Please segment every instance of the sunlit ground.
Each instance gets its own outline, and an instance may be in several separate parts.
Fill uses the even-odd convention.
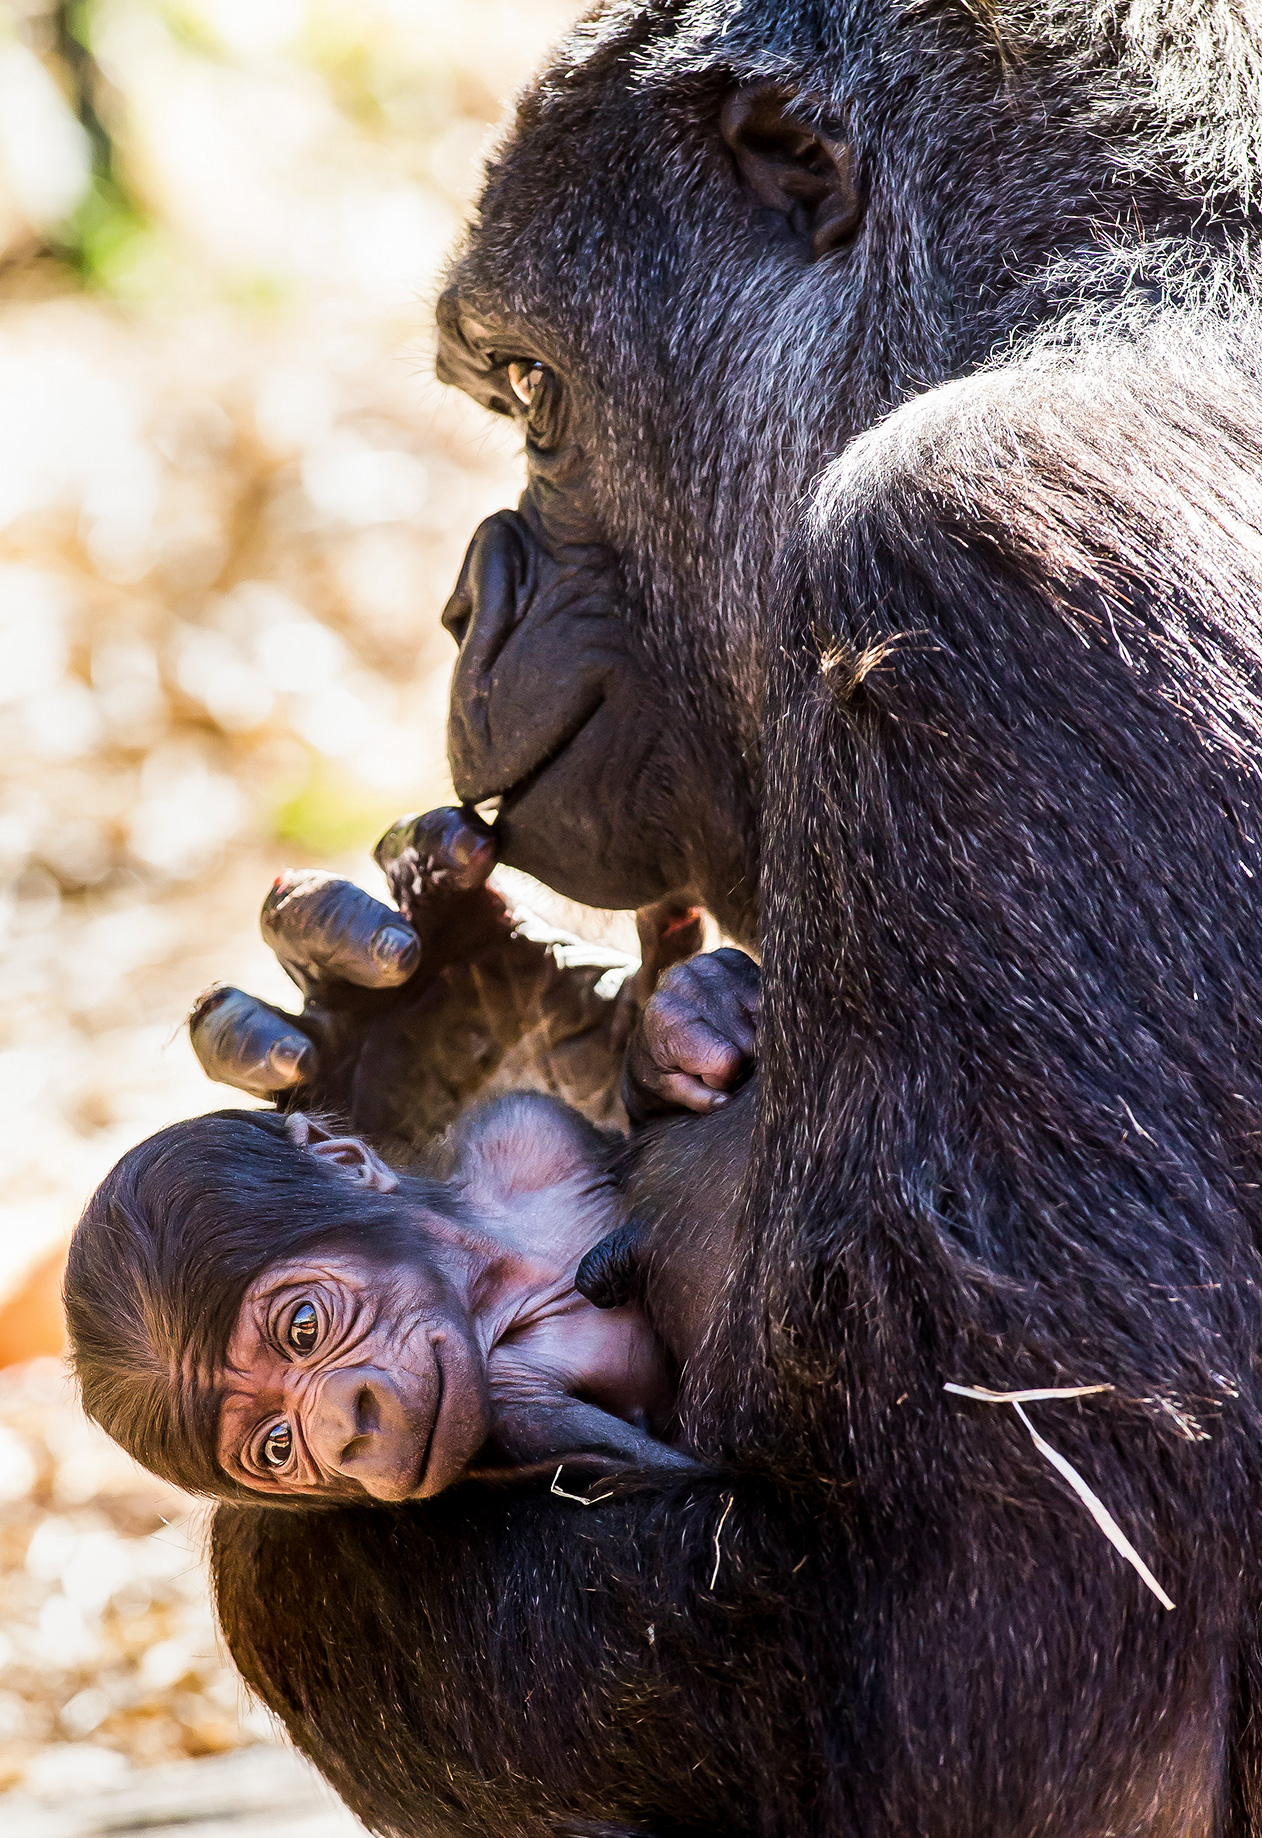
[[[472,527],[521,488],[514,436],[431,381],[428,310],[501,106],[573,10],[558,0],[324,0],[105,0],[73,8],[10,0],[0,19],[0,1180],[0,1361],[55,1351],[58,1257],[85,1195],[124,1148],[167,1121],[232,1099],[203,1080],[180,1029],[191,1001],[214,978],[286,1000],[286,986],[258,940],[254,915],[273,874],[296,861],[342,861],[364,876],[367,847],[391,816],[447,798],[442,721],[450,645],[437,620]],[[186,1502],[138,1474],[81,1422],[48,1360],[0,1372],[0,1789],[0,1827],[11,1830],[20,1804],[115,1795],[146,1765],[230,1753],[267,1737],[217,1653]]]

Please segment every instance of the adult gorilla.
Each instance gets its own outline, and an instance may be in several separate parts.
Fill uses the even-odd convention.
[[[764,956],[761,1073],[734,1271],[684,1385],[688,1435],[719,1472],[587,1510],[542,1493],[305,1518],[225,1510],[215,1534],[223,1619],[240,1664],[363,1817],[398,1834],[635,1830],[682,1834],[1196,1834],[1253,1832],[1262,1816],[1256,1715],[1262,1320],[1262,828],[1262,413],[1253,312],[1262,38],[1247,0],[629,0],[594,12],[524,98],[441,308],[443,374],[524,423],[531,480],[523,505],[479,530],[448,620],[461,646],[451,741],[460,794],[499,797],[502,855],[580,899],[623,906],[690,889]],[[1007,1411],[944,1396],[945,1381],[997,1388],[1109,1385],[1089,1400],[1030,1407],[1149,1560],[1178,1607],[1165,1613]]]

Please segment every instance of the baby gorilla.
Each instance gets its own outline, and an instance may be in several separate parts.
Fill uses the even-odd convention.
[[[368,1145],[301,1113],[229,1110],[174,1125],[129,1151],[90,1200],[70,1247],[64,1296],[74,1359],[87,1412],[148,1469],[194,1492],[287,1504],[374,1498],[389,1502],[430,1497],[462,1478],[514,1479],[573,1463],[574,1474],[689,1467],[690,1458],[670,1446],[676,1373],[670,1353],[636,1306],[595,1307],[574,1286],[579,1261],[628,1222],[627,1183],[652,1129],[626,1143],[551,1098],[519,1092],[471,1111],[444,1147],[440,1176],[394,1172]],[[629,1061],[639,1115],[680,1104],[708,1113],[751,1054],[756,970],[739,952],[720,952],[672,971],[648,1009]],[[707,1128],[703,1115],[668,1130]]]

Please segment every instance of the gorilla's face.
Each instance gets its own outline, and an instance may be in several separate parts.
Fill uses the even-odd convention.
[[[449,749],[458,795],[472,803],[499,798],[500,856],[570,896],[598,906],[635,906],[677,891],[699,896],[738,937],[755,929],[763,646],[774,559],[810,482],[837,437],[834,389],[826,415],[783,321],[845,293],[845,242],[857,229],[858,211],[842,144],[806,127],[781,90],[718,87],[671,122],[676,162],[688,164],[687,185],[661,165],[668,99],[601,87],[601,108],[591,110],[570,68],[562,97],[538,104],[555,80],[546,76],[492,173],[476,225],[440,306],[439,376],[524,428],[529,484],[516,512],[501,512],[478,530],[444,620],[461,647],[453,691]]]
[[[450,296],[443,304],[439,373],[496,411],[518,415],[526,435],[528,485],[517,510],[499,512],[477,530],[443,621],[460,647],[452,693],[448,749],[458,796],[472,804],[498,798],[499,855],[571,897],[602,907],[635,907],[691,885],[695,872],[688,841],[696,789],[688,735],[678,725],[672,697],[642,643],[633,591],[596,511],[590,444],[567,377],[532,353],[530,341],[474,319]]]

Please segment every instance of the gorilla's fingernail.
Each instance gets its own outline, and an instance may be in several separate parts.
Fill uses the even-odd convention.
[[[235,993],[231,988],[221,985],[213,985],[197,997],[189,1016],[189,1025],[195,1027],[232,997]]]
[[[455,891],[470,891],[479,886],[486,880],[495,864],[495,851],[493,843],[488,839],[476,836],[466,836],[456,839],[450,849],[452,865],[445,878]]]
[[[266,1056],[266,1065],[269,1071],[276,1076],[279,1086],[302,1082],[310,1075],[314,1068],[314,1055],[311,1043],[291,1037],[273,1044]]]
[[[414,933],[397,926],[385,926],[375,935],[370,946],[370,954],[375,965],[381,973],[398,981],[406,980],[416,968],[420,953],[420,942]]]

